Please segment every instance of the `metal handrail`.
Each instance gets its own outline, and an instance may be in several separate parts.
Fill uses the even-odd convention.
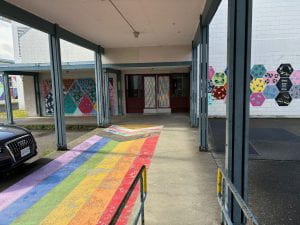
[[[227,211],[224,205],[223,194],[223,188],[224,182],[227,187],[228,187],[234,197],[236,201],[239,205],[245,216],[247,220],[247,224],[252,225],[259,225],[258,221],[257,220],[252,212],[237,190],[234,185],[231,181],[226,175],[221,168],[218,168],[217,181],[217,187],[218,201],[227,224],[232,225],[233,224]]]
[[[140,217],[141,217],[141,224],[143,225],[145,224],[144,211],[144,203],[146,199],[147,195],[147,180],[146,167],[144,164],[139,171],[124,197],[121,202],[112,218],[111,223],[110,221],[109,225],[114,225],[117,223],[120,216],[136,186],[139,180],[140,182],[140,193],[141,205],[136,216],[134,220],[134,225],[137,225]]]

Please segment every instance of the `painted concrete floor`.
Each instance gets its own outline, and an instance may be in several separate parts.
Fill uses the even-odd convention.
[[[97,129],[74,141],[72,145],[82,144],[86,147],[79,147],[83,151],[75,160],[79,165],[68,164],[46,178],[48,182],[44,183],[45,179],[29,179],[29,183],[38,181],[42,188],[35,188],[22,195],[24,201],[20,201],[11,208],[9,202],[33,185],[27,185],[25,189],[17,185],[9,187],[17,192],[5,191],[1,193],[3,200],[0,206],[5,207],[4,211],[0,212],[0,224],[8,224],[12,222],[16,224],[78,224],[98,224],[96,223],[87,223],[90,219],[99,224],[106,224],[105,220],[101,223],[101,218],[110,218],[105,216],[115,207],[113,198],[120,200],[120,196],[115,197],[123,183],[122,179],[129,173],[127,168],[132,168],[130,162],[136,160],[129,156],[136,150],[136,159],[140,157],[145,142],[154,141],[155,137],[142,136],[137,139],[122,137],[112,140],[116,135],[105,135],[103,130]],[[118,125],[130,128],[137,128],[164,125],[157,146],[152,148],[154,154],[151,166],[148,172],[148,195],[146,203],[146,224],[163,224],[167,225],[188,224],[197,224],[210,225],[219,224],[219,210],[215,195],[216,186],[215,182],[216,166],[210,153],[199,153],[197,145],[197,129],[189,128],[188,116],[183,114],[174,115],[138,116],[126,117],[119,121]],[[56,158],[44,166],[53,170],[56,160],[66,158],[65,154],[75,155],[70,151],[66,153],[59,153],[51,158]],[[83,140],[94,141],[98,139],[95,144],[99,147],[91,149],[87,148],[88,143]],[[9,175],[0,186],[0,190],[10,180]],[[94,189],[96,184],[102,184],[96,193]],[[119,224],[125,224],[127,218],[125,215]],[[90,162],[94,157],[103,158],[95,161]],[[29,177],[42,170],[36,169]],[[104,157],[101,152],[111,152]],[[3,193],[14,196],[12,197],[4,197]],[[88,168],[80,169],[80,163]],[[123,163],[115,163],[123,159]],[[93,169],[88,169],[94,163]],[[18,182],[24,183],[24,178]],[[104,182],[97,182],[99,178]],[[117,171],[114,176],[112,171]],[[95,134],[99,136],[89,137]],[[63,164],[65,160],[59,160]],[[93,199],[99,199],[96,203]],[[127,153],[132,151],[129,155],[123,153]],[[143,164],[148,164],[144,160]],[[119,165],[119,169],[114,168]],[[40,176],[45,174],[40,172]],[[133,145],[137,147],[128,147]],[[102,143],[107,140],[106,144]],[[148,151],[147,155],[151,155]]]
[[[261,225],[296,225],[300,224],[300,155],[300,119],[250,119],[250,125],[249,184],[249,204]],[[213,155],[219,164],[224,165],[225,137],[225,119],[209,119],[210,129],[210,136],[211,146],[213,150]]]

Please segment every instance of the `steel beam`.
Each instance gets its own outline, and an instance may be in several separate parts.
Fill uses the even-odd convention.
[[[104,105],[104,124],[106,127],[109,126],[111,120],[110,115],[110,109],[109,86],[109,74],[107,71],[104,73],[103,82],[103,87]]]
[[[42,117],[41,100],[40,90],[39,81],[39,76],[37,75],[33,75],[34,83],[35,96],[36,104],[36,112],[39,117]]]
[[[95,50],[95,77],[96,91],[96,95],[97,113],[97,126],[102,127],[104,127],[105,126],[104,121],[104,107],[103,88],[103,71],[102,66],[101,51],[99,48],[96,52]]]
[[[118,101],[118,109],[119,115],[123,115],[123,105],[122,92],[121,71],[118,71],[117,74],[117,85]]]
[[[14,124],[13,115],[11,99],[10,89],[9,80],[9,75],[8,73],[4,73],[2,74],[3,78],[3,82],[5,97],[5,106],[6,110],[7,122],[9,124]]]
[[[63,91],[62,68],[61,63],[60,44],[60,40],[56,32],[53,34],[49,35],[49,45],[50,57],[51,71],[52,87],[53,93],[54,113],[54,117],[56,136],[56,142],[58,150],[67,150],[66,131],[64,113],[64,98]]]
[[[21,8],[14,5],[3,0],[0,3],[0,15],[7,18],[29,26],[49,34],[50,35],[56,35],[60,38],[78,45],[91,50],[96,51],[99,45],[96,44],[67,30],[60,27],[59,28],[54,24]],[[101,46],[101,51],[104,52],[104,50]]]
[[[251,42],[252,0],[228,0],[228,29],[227,64],[229,73],[228,76],[228,93],[227,110],[226,133],[226,149],[225,166],[227,175],[230,179],[244,200],[247,202],[248,184],[248,167],[249,123],[249,93],[250,71],[251,47]],[[246,222],[242,213],[241,209],[236,201],[230,193],[227,193],[226,200],[226,204],[230,216],[234,225],[246,224]]]
[[[200,52],[201,52],[200,56],[200,60],[199,64],[200,68],[200,92],[201,90],[199,102],[200,107],[200,113],[199,132],[200,136],[199,139],[200,141],[199,146],[199,150],[202,151],[207,151],[208,149],[208,110],[207,89],[207,84],[208,62],[208,26],[202,26],[201,33],[202,38],[201,39]]]
[[[191,87],[191,125],[193,127],[197,127],[198,123],[197,118],[197,48],[193,48],[192,51],[192,62],[191,85],[190,89]]]

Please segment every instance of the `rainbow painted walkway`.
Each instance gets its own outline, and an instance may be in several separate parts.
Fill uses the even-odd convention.
[[[96,135],[89,138],[79,145],[59,157],[7,189],[0,193],[0,225],[5,225],[9,224],[18,225],[103,225],[108,224],[116,209],[142,165],[149,167],[160,133],[156,130],[145,137],[122,141],[117,141],[112,138],[103,137]],[[118,223],[119,225],[123,225],[127,223],[135,201],[138,195],[137,189],[132,196]]]

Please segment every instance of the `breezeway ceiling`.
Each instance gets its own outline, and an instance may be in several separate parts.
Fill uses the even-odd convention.
[[[204,7],[206,0],[112,0],[115,4],[122,12],[133,26],[137,30],[141,33],[139,38],[135,38],[130,28],[113,7],[108,0],[17,0],[7,0],[7,1],[49,21],[57,24],[66,29],[106,48],[134,47],[147,46],[186,45],[191,44],[199,21],[199,17]]]

